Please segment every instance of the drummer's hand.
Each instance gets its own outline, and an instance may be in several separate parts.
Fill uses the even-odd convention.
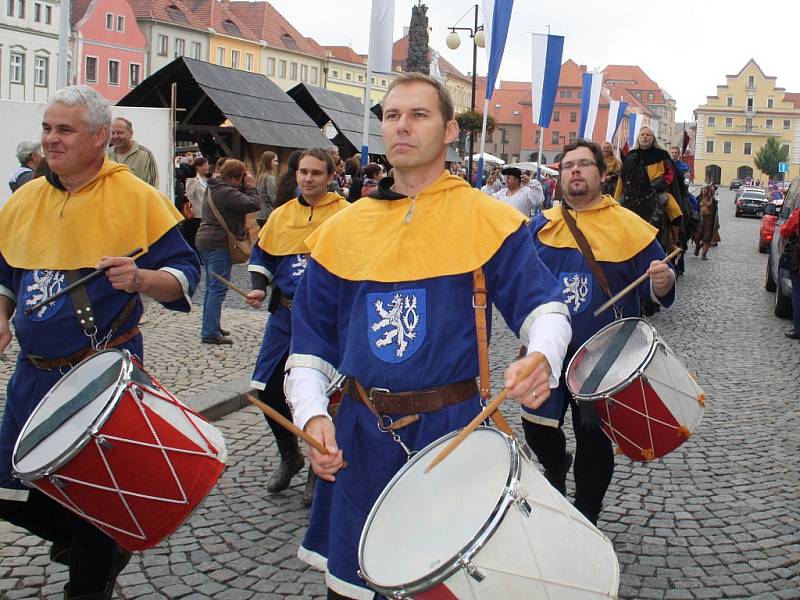
[[[549,397],[550,393],[549,380],[551,372],[549,363],[542,353],[534,352],[510,364],[505,371],[504,376],[505,386],[508,391],[508,395],[527,407],[533,409],[540,407]],[[541,361],[527,378],[518,381],[520,374],[529,368],[535,357],[540,357]]]
[[[674,285],[674,278],[668,264],[657,261],[652,261],[647,272],[651,279],[653,291],[659,297],[666,296],[670,291]]]
[[[338,449],[335,437],[335,428],[332,421],[327,416],[316,416],[309,420],[305,427],[305,432],[321,442],[328,450],[329,454],[322,454],[312,447],[308,446],[308,454],[313,471],[322,479],[331,482],[335,481],[335,474],[343,465],[342,451]]]
[[[142,272],[137,266],[133,258],[127,257],[103,257],[101,261],[97,266],[98,269],[106,269],[106,275],[113,288],[124,291],[128,293],[136,293],[141,289],[143,278]]]
[[[266,295],[265,291],[263,290],[254,289],[248,293],[245,300],[247,304],[256,309],[261,308],[262,303]]]
[[[6,318],[0,318],[0,355],[4,356],[3,354],[6,349],[11,341],[13,336],[10,327],[9,320]]]

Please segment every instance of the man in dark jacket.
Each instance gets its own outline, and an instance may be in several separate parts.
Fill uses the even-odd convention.
[[[20,165],[11,175],[9,179],[9,186],[12,192],[16,191],[20,187],[29,181],[34,178],[34,173],[42,157],[40,144],[36,142],[20,142],[17,146],[16,151],[16,155]]]

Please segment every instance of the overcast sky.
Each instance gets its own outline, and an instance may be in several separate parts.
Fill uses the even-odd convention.
[[[535,0],[516,0],[500,78],[529,81],[531,69],[530,32],[545,33],[549,24],[552,34],[565,35],[564,60],[570,58],[592,70],[612,64],[637,64],[677,101],[677,120],[691,120],[693,110],[716,92],[716,85],[725,84],[725,75],[738,73],[750,58],[754,59],[768,76],[777,76],[777,85],[791,92],[800,92],[800,68],[797,64],[800,46],[797,28],[800,23],[800,3],[793,0],[764,0],[745,2],[741,0],[677,0],[661,3],[648,3],[614,0],[575,0],[566,3]],[[322,45],[351,45],[358,53],[367,53],[371,0],[272,0],[272,4],[304,35],[313,37]],[[459,26],[473,25],[475,3],[462,0],[427,0],[431,47],[466,74],[472,68],[472,54],[466,36],[458,50],[451,52],[444,43],[448,30],[466,12]],[[412,0],[396,0],[395,21],[396,40],[410,21]],[[486,74],[486,52],[479,48],[477,73]]]

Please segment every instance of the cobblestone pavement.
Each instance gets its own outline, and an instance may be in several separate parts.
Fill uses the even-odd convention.
[[[676,306],[653,317],[653,324],[692,371],[696,371],[708,397],[706,415],[694,437],[666,458],[646,465],[620,457],[599,526],[613,540],[621,566],[620,597],[629,599],[800,598],[800,475],[796,464],[800,442],[800,377],[800,344],[781,335],[790,325],[772,315],[773,296],[763,289],[765,257],[757,252],[758,220],[733,218],[732,193],[721,192],[722,245],[712,250],[709,262],[687,256],[687,273],[681,280]],[[137,555],[119,578],[119,598],[143,600],[168,598],[223,599],[323,598],[322,575],[307,568],[294,557],[308,517],[299,500],[304,477],[299,477],[287,493],[271,496],[264,489],[266,477],[277,461],[276,450],[259,413],[246,408],[217,421],[229,442],[230,463],[219,485],[186,525],[158,547]],[[149,307],[148,356],[151,365],[158,359],[157,375],[173,390],[199,389],[245,365],[244,354],[254,355],[259,340],[235,333],[236,349],[218,352],[195,348],[198,314],[189,317],[165,315]],[[65,568],[48,564],[46,545],[5,524],[0,524],[0,597],[57,599],[66,577]],[[497,320],[492,356],[494,384],[518,344]],[[253,316],[236,307],[239,299],[230,297],[224,320],[229,326],[246,325]],[[179,345],[172,339],[159,344],[159,338],[177,330],[184,334]],[[504,409],[518,426],[510,405]]]

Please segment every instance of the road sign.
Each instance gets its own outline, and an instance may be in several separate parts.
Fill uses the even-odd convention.
[[[789,163],[785,162],[779,162],[778,167],[778,172],[781,173],[788,173],[789,171]]]

